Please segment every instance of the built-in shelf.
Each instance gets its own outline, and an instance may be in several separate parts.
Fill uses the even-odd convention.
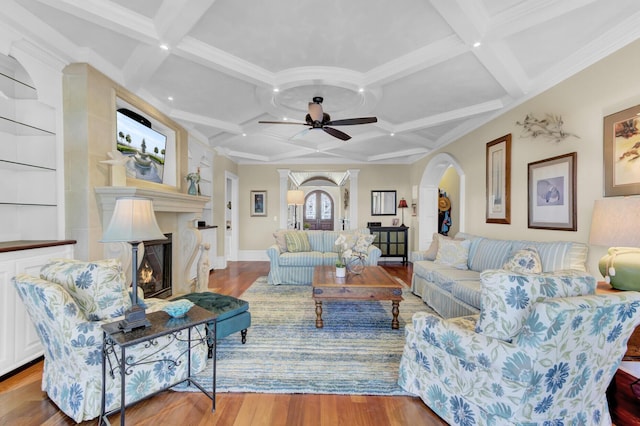
[[[56,171],[56,169],[54,168],[19,162],[0,159],[0,168],[9,170],[22,171]]]
[[[45,136],[47,135],[52,136],[56,134],[49,131],[29,124],[23,123],[7,117],[0,116],[0,132],[2,132],[19,136]]]
[[[56,135],[57,121],[56,107],[40,99],[39,94],[26,69],[14,58],[0,54],[0,91],[4,96],[0,96],[0,131],[2,147],[0,151],[0,179],[3,183],[0,188],[0,240],[30,240],[34,239],[51,240],[61,236],[60,220],[61,210],[59,203],[62,190],[58,186],[58,154],[61,150],[59,135]],[[44,80],[42,84],[55,84]]]

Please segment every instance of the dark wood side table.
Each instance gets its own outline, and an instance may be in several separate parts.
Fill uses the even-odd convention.
[[[198,306],[193,306],[183,318],[173,318],[163,311],[146,314],[151,326],[146,328],[140,328],[127,333],[121,332],[118,321],[102,325],[103,331],[102,388],[101,403],[101,412],[98,425],[109,424],[107,417],[120,410],[120,424],[125,425],[125,414],[126,376],[132,374],[132,368],[138,363],[127,358],[126,353],[127,349],[136,344],[145,342],[159,346],[156,352],[159,360],[168,361],[165,357],[161,355],[169,343],[158,344],[159,337],[170,336],[169,341],[181,340],[189,342],[187,352],[179,354],[178,359],[186,355],[188,376],[184,379],[174,383],[146,396],[146,398],[184,382],[188,382],[194,385],[212,400],[212,412],[215,412],[216,370],[216,315]],[[207,341],[213,342],[212,392],[208,391],[193,379],[191,371],[191,348],[200,344],[207,345]],[[105,413],[105,383],[107,371],[107,363],[110,365],[109,372],[112,378],[118,371],[121,379],[121,395],[120,408]],[[208,323],[213,324],[206,328],[206,333],[192,333],[195,326]],[[147,358],[143,362],[148,363],[154,360]],[[169,360],[178,363],[181,359]],[[138,402],[133,400],[129,405]]]

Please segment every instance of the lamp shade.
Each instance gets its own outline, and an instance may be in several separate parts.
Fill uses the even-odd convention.
[[[287,191],[287,204],[290,205],[303,205],[304,203],[304,191],[300,190],[291,190]]]
[[[102,237],[101,242],[138,242],[162,239],[167,239],[159,228],[156,219],[153,208],[153,204],[151,199],[136,197],[124,197],[116,199],[113,215],[109,224]]]
[[[611,247],[611,246],[622,247],[640,247],[640,198],[605,198],[607,199],[596,200],[594,204],[589,243],[593,245]]]
[[[401,198],[400,202],[399,200],[398,208],[404,209],[402,208],[408,208],[408,206],[407,201],[403,198]]]

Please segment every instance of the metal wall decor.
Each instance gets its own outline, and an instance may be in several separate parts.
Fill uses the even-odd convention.
[[[578,135],[564,131],[562,117],[558,115],[546,114],[544,119],[538,119],[532,114],[527,114],[523,122],[517,121],[516,125],[524,127],[520,137],[524,138],[534,138],[541,137],[557,143],[571,136],[575,137],[579,139]]]

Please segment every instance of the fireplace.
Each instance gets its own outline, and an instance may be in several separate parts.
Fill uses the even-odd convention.
[[[171,267],[172,263],[172,234],[164,234],[168,239],[162,240],[144,241],[144,255],[137,272],[138,280],[138,286],[143,290],[145,298],[153,297],[160,298],[169,298],[172,294],[172,271]]]

